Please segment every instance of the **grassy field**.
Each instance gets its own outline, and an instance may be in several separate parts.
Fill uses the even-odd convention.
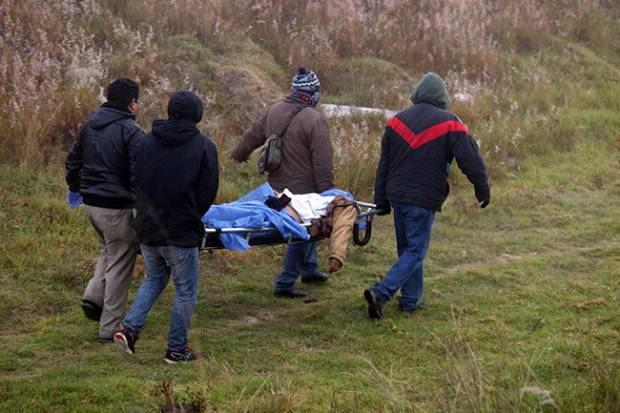
[[[0,3],[0,131],[0,412],[156,412],[173,403],[193,403],[202,412],[620,412],[620,23],[619,4],[602,0],[429,2],[343,0],[334,2],[273,2],[269,0],[141,0],[58,1],[8,0]],[[419,75],[431,69],[445,77],[451,92],[471,92],[474,103],[455,102],[452,107],[480,141],[493,183],[491,207],[480,211],[468,181],[454,168],[450,198],[436,220],[425,272],[427,307],[413,314],[401,314],[391,302],[380,322],[368,320],[362,291],[386,272],[396,257],[391,217],[377,217],[370,245],[351,248],[348,264],[325,285],[306,287],[316,300],[309,303],[272,297],[272,284],[281,264],[284,246],[253,249],[246,254],[218,251],[201,255],[201,288],[189,344],[201,357],[193,365],[168,367],[163,361],[174,291],[171,285],[153,309],[133,357],[97,341],[97,324],[85,319],[78,305],[83,289],[93,272],[99,244],[82,208],[73,211],[65,204],[62,158],[86,112],[98,104],[99,87],[119,75],[138,79],[142,89],[139,122],[148,129],[151,120],[165,115],[165,98],[176,88],[195,88],[207,106],[201,127],[219,146],[222,177],[218,202],[230,201],[262,182],[252,163],[237,167],[227,158],[237,136],[271,103],[288,90],[290,75],[299,64],[313,67],[322,78],[323,102],[398,108],[408,104],[408,95]],[[370,199],[383,118],[330,119],[338,185],[365,200]],[[130,302],[145,273],[140,261],[130,295]]]
[[[313,303],[273,298],[270,287],[280,265],[283,247],[267,247],[242,254],[220,251],[202,254],[200,297],[189,342],[202,358],[193,365],[168,367],[162,362],[170,314],[173,286],[153,309],[134,357],[97,342],[97,326],[83,317],[77,301],[93,269],[98,243],[81,210],[73,211],[64,205],[61,171],[38,173],[5,166],[0,168],[2,229],[0,272],[0,410],[32,412],[131,412],[158,411],[169,400],[201,402],[205,411],[261,412],[542,411],[581,412],[616,412],[620,410],[620,167],[617,141],[584,139],[571,151],[527,159],[518,171],[494,186],[492,204],[487,210],[477,210],[470,187],[460,181],[436,223],[426,266],[426,308],[409,316],[399,313],[391,302],[379,323],[367,319],[361,291],[385,272],[396,256],[390,218],[377,218],[372,242],[364,248],[351,247],[351,261],[324,286],[307,287],[318,300]]]

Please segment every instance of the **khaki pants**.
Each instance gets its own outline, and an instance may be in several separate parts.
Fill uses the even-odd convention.
[[[352,236],[353,228],[358,213],[356,208],[352,204],[347,206],[335,206],[332,210],[332,230],[330,238],[330,258],[336,258],[344,265],[347,255],[347,250],[349,242]]]
[[[102,243],[102,248],[96,264],[95,273],[88,283],[83,298],[101,306],[103,310],[99,326],[99,337],[104,338],[110,338],[120,327],[127,303],[128,293],[135,264],[137,239],[133,227],[133,211],[129,209],[110,209],[86,205],[86,213]]]
[[[329,208],[329,222],[328,226],[331,226],[331,232],[329,232],[330,242],[329,246],[330,252],[329,258],[335,258],[339,260],[342,265],[346,262],[348,246],[353,234],[353,227],[358,215],[358,210],[351,202],[341,197],[337,197],[332,203]],[[302,221],[296,210],[289,204],[285,208],[298,222]],[[277,192],[276,196],[281,196]],[[320,218],[321,221],[326,218]]]

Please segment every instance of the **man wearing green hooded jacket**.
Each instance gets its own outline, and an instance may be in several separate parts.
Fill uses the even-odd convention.
[[[397,244],[398,260],[381,280],[365,290],[364,297],[368,303],[368,313],[371,318],[378,319],[382,317],[384,304],[400,289],[399,310],[410,313],[423,305],[423,260],[428,249],[435,212],[439,211],[449,192],[447,177],[452,162],[455,157],[459,167],[474,186],[476,197],[483,209],[490,203],[490,191],[484,163],[479,154],[478,146],[465,125],[457,116],[448,111],[449,99],[443,79],[433,72],[424,75],[411,96],[414,105],[398,113],[388,122],[381,144],[381,154],[376,174],[375,187],[375,202],[384,215],[393,210]]]

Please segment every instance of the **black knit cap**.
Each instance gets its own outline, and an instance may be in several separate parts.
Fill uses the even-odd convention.
[[[170,119],[181,120],[190,120],[195,123],[199,123],[203,115],[203,105],[199,97],[195,93],[185,90],[174,92],[169,100],[167,112]]]
[[[137,83],[130,79],[125,78],[121,78],[114,81],[108,86],[106,94],[107,100],[111,103],[117,104],[123,107],[127,107],[133,99],[138,100],[139,96],[139,87]]]

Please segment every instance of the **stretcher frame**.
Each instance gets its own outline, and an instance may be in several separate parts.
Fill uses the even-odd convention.
[[[322,237],[312,237],[308,240],[292,237],[283,237],[276,228],[272,227],[257,228],[213,228],[205,227],[205,234],[201,245],[201,249],[206,250],[225,249],[218,236],[225,233],[236,234],[245,234],[244,238],[248,241],[250,247],[267,246],[305,242],[318,240]],[[353,227],[353,241],[356,246],[364,246],[369,242],[372,235],[372,222],[374,217],[378,212],[375,204],[357,201],[353,201],[359,212]],[[309,229],[311,224],[300,224]]]

